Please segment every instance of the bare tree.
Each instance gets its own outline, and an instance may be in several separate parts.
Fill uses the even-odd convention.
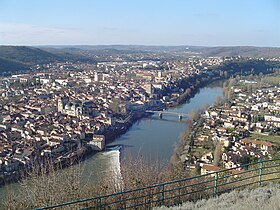
[[[217,166],[218,166],[221,159],[222,151],[222,144],[219,142],[218,142],[215,148],[214,155],[214,165]]]

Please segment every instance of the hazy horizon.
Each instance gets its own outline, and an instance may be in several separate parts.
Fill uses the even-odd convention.
[[[17,0],[0,0],[0,45],[40,46],[45,45],[133,45],[156,46],[204,46],[208,47],[241,46],[270,47],[280,47],[280,29],[278,20],[280,20],[280,0],[254,0],[242,1],[202,0],[192,1],[176,0],[172,1],[168,0],[137,0],[133,1],[125,0],[116,1],[112,0],[85,0],[81,1],[71,0],[44,0],[40,1],[28,0],[23,1]]]
[[[203,45],[205,46],[199,45],[157,45],[149,44],[151,45],[139,44],[37,44],[31,45],[33,44],[28,45],[16,44],[0,44],[0,46],[16,46],[21,47],[19,46],[26,47],[63,47],[87,46],[94,46],[98,47],[98,46],[102,47],[102,46],[106,47],[113,46],[133,46],[138,47],[136,46],[143,47],[198,47],[213,48],[218,47],[216,48],[223,47],[225,48],[230,47],[228,48],[235,47],[246,47],[251,48],[249,47],[256,48],[280,48],[280,46],[262,46],[244,45],[207,45],[209,46]]]

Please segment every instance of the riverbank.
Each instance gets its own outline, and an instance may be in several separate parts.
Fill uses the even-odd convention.
[[[181,133],[185,130],[187,118],[184,118],[180,121],[177,116],[168,115],[164,115],[164,117],[160,118],[157,116],[149,115],[149,116],[142,118],[132,125],[128,131],[113,141],[109,146],[118,145],[124,146],[125,150],[123,153],[129,153],[137,158],[137,155],[142,155],[148,159],[152,159],[156,161],[160,161],[169,162],[175,146],[179,141]],[[212,104],[217,97],[222,97],[222,82],[216,82],[202,88],[192,97],[187,102],[177,106],[168,108],[168,112],[183,113],[191,113],[207,104]]]
[[[115,126],[113,130],[108,130],[108,131],[104,133],[104,135],[106,139],[106,146],[114,145],[112,144],[117,142],[115,142],[115,140],[126,134],[132,126],[140,120],[144,119],[153,115],[152,113],[148,113],[141,111],[130,113],[129,120],[124,123],[119,123]],[[191,89],[186,89],[184,93],[177,97],[172,100],[175,103],[168,104],[164,104],[167,105],[163,108],[157,109],[154,110],[173,109],[182,105],[186,103],[198,94],[200,90],[204,88],[209,85],[210,85],[223,80],[219,77],[214,77],[215,81],[210,81],[202,78],[202,80],[198,79],[196,83],[189,88]],[[90,153],[86,155],[88,158],[91,154]],[[182,113],[186,113],[188,112],[184,112]],[[214,100],[216,99],[215,97]]]
[[[21,181],[23,179],[27,178],[30,174],[37,173],[48,173],[51,171],[56,170],[60,170],[78,163],[92,155],[96,154],[96,151],[91,150],[90,147],[86,147],[84,146],[74,151],[67,153],[55,160],[49,159],[44,159],[33,163],[33,165],[29,165],[24,167],[23,166],[19,168],[19,170],[14,173],[8,174],[3,174],[5,175],[0,177],[0,187],[5,185],[8,184]]]
[[[178,143],[180,138],[180,134],[186,129],[186,118],[184,118],[180,121],[177,116],[165,115],[161,120],[158,116],[154,116],[149,114],[133,123],[126,132],[107,144],[108,148],[118,145],[122,146],[120,153],[113,151],[106,151],[99,152],[93,155],[89,155],[80,163],[56,172],[57,173],[68,173],[68,171],[78,171],[81,175],[81,182],[84,183],[96,185],[100,184],[100,180],[104,180],[116,165],[117,156],[120,155],[123,160],[127,157],[132,157],[135,159],[141,157],[151,162],[160,161],[161,164],[168,164],[171,156],[174,150],[174,145]],[[170,108],[168,111],[180,113],[189,113],[202,107],[206,104],[212,104],[217,97],[222,97],[222,82],[216,82],[202,88],[188,101],[176,107]],[[0,198],[6,199],[5,197],[12,191],[17,191],[17,189],[21,189],[21,183],[15,183],[13,184],[0,187]],[[29,180],[23,181],[29,186]],[[37,180],[42,180],[39,176]]]
[[[169,100],[168,107],[172,107],[180,105],[193,96],[194,96],[199,89],[207,84],[211,81],[223,78],[229,75],[239,74],[238,69],[231,68],[230,74],[225,74],[227,69],[225,64],[225,66],[216,66],[206,70],[200,69],[200,71],[194,72],[191,74],[187,75],[183,78],[174,79],[169,87],[165,89],[161,92],[157,92],[156,98],[159,99],[163,96],[166,96],[164,100]],[[115,127],[109,123],[102,124],[102,121],[96,130],[102,133],[95,133],[103,135],[102,130],[103,130],[108,128],[107,132],[104,133],[107,138],[107,143],[111,142],[119,136],[126,133],[133,124],[139,120],[137,119],[142,119],[144,115],[141,112],[136,118],[128,121]],[[61,154],[60,150],[64,149],[68,152],[67,148],[73,151],[72,149],[72,145],[67,144],[65,148],[64,145],[61,145],[59,149],[56,149],[56,155],[50,154],[53,152],[51,151],[44,152],[43,156],[59,157],[65,155],[65,153]],[[22,164],[17,161],[14,165],[14,163],[11,161],[6,164],[13,168],[15,164]],[[38,151],[35,149],[34,153],[38,153],[33,155],[35,159],[41,156]],[[137,109],[142,106],[135,105],[132,110]],[[77,141],[72,141],[75,145],[80,143],[78,138]],[[144,107],[151,103],[145,103],[148,102],[144,100],[145,102]],[[231,62],[229,66],[234,67]],[[248,70],[253,70],[247,66]],[[89,133],[93,133],[91,130]],[[64,143],[59,143],[59,144],[65,144]],[[244,73],[248,71],[243,71]]]
[[[160,110],[167,107],[172,108],[176,107],[184,103],[195,95],[199,90],[199,89],[216,80],[221,79],[221,77],[215,74],[211,75],[204,73],[192,75],[186,78],[179,79],[177,82],[178,90],[184,90],[184,92],[180,94],[176,92],[179,96],[172,97],[170,100],[170,103],[164,103],[164,106],[153,107],[153,109]],[[144,112],[147,110],[140,110],[138,111],[133,111],[127,116],[128,120],[123,123],[117,123],[109,127],[105,132],[100,134],[104,135],[106,140],[105,143],[107,145],[113,142],[114,140],[127,132],[131,126],[139,120],[152,114]],[[48,164],[61,165],[62,168],[72,165],[79,161],[83,160],[84,156],[89,156],[96,153],[87,147],[87,140],[81,145],[83,151],[81,155],[76,153],[80,153],[80,150],[75,150],[68,153],[63,154],[59,157],[54,159],[52,158],[48,159]],[[9,182],[17,181],[19,179],[26,176],[26,174],[22,175],[19,173],[14,173],[12,174],[6,174],[3,178],[2,184]],[[43,159],[40,164],[40,156],[36,164],[45,166]],[[29,166],[29,169],[34,167],[32,163],[32,166]],[[151,109],[151,106],[146,108]],[[71,160],[75,158],[75,161]],[[167,94],[163,92],[162,94]],[[26,169],[24,167],[23,171]]]
[[[156,110],[161,110],[164,108],[173,108],[183,104],[188,100],[195,96],[196,93],[202,88],[211,82],[207,79],[210,75],[202,74],[200,75],[195,75],[178,81],[179,87],[185,89],[184,93],[181,94],[177,97],[173,97],[171,100],[172,103],[167,104],[163,107],[157,107]],[[151,115],[150,113],[146,113],[144,109],[144,111],[138,111],[132,112],[125,123],[117,123],[106,131],[101,135],[104,135],[106,140],[106,145],[112,143],[116,139],[127,132],[131,126],[141,119]],[[79,151],[74,151],[70,154],[62,155],[60,159],[55,161],[54,166],[58,165],[62,168],[78,163],[78,162],[95,154],[96,152],[91,150],[88,146],[87,148],[86,143],[82,145],[83,152],[77,156],[75,153]],[[8,183],[17,181],[21,179],[21,177],[26,177],[26,173],[25,175],[14,173],[3,178],[2,185]],[[216,80],[221,78],[217,77],[210,77]],[[48,164],[53,161],[49,160]],[[191,84],[190,86],[190,82],[194,82]],[[71,160],[75,158],[75,161]]]
[[[210,84],[216,82],[223,80],[225,78],[215,75],[210,76],[207,74],[200,74],[202,75],[197,75],[183,79],[178,82],[179,86],[177,87],[185,89],[183,93],[177,97],[175,97],[171,99],[171,103],[165,103],[163,107],[155,107],[152,109],[159,111],[166,109],[175,108],[185,103],[192,98],[198,93],[200,89],[205,87]],[[130,117],[130,120],[124,124],[120,125],[121,129],[116,129],[107,133],[105,133],[106,139],[110,143],[116,139],[118,137],[123,134],[135,123],[139,120],[145,117],[152,115],[151,113],[147,113],[144,111],[140,111],[136,112],[133,112]],[[193,82],[190,86],[189,82]]]
[[[221,100],[217,101],[215,106],[210,107],[200,114],[196,120],[192,119],[188,130],[192,130],[192,132],[185,132],[184,136],[181,140],[180,151],[176,151],[177,159],[182,162],[185,168],[194,169],[198,169],[205,164],[220,167],[220,169],[227,168],[232,168],[238,165],[244,165],[262,159],[270,158],[277,154],[279,143],[277,140],[273,143],[272,138],[279,135],[273,123],[277,126],[276,121],[269,120],[271,116],[278,116],[278,106],[275,99],[278,97],[279,79],[274,81],[278,74],[270,74],[265,77],[261,76],[255,76],[254,80],[249,81],[249,77],[242,80],[236,78],[228,80],[223,86],[227,96],[225,101]],[[254,145],[269,145],[270,148],[261,149],[257,146],[251,146]],[[255,134],[268,136],[260,140]],[[249,146],[246,142],[252,142]],[[263,108],[260,104],[265,104]],[[259,107],[256,109],[253,107]]]

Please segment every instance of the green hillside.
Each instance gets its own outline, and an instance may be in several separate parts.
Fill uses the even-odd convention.
[[[40,64],[52,62],[57,61],[61,61],[65,60],[63,58],[51,53],[45,51],[38,48],[21,46],[0,46],[0,58],[5,59],[11,60],[20,63],[33,65],[34,64]]]
[[[51,62],[60,61],[64,61],[64,58],[54,54],[45,51],[38,48],[21,46],[0,46],[0,74],[10,73],[15,72],[21,71],[25,71],[37,64],[46,64]]]
[[[21,63],[14,62],[16,61],[11,61],[6,59],[0,58],[0,74],[7,74],[8,72],[12,72],[25,71],[29,69],[30,68],[26,65]]]

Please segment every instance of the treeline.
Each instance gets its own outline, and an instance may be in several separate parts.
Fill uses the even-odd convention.
[[[237,76],[247,76],[252,75],[267,74],[272,73],[276,71],[279,71],[280,67],[280,62],[275,61],[271,61],[255,59],[250,59],[240,58],[239,60],[235,61],[228,61],[224,62],[221,66],[210,67],[210,71],[217,75],[226,79]]]
[[[186,159],[190,158],[189,154],[191,151],[192,146],[194,146],[194,141],[197,132],[203,124],[203,119],[200,117],[203,113],[208,107],[208,105],[206,105],[200,109],[189,113],[189,117],[186,122],[186,126],[185,130],[181,133],[181,136],[179,141],[177,145],[175,146],[170,162],[173,165],[178,165],[178,163],[183,163],[187,160]]]

